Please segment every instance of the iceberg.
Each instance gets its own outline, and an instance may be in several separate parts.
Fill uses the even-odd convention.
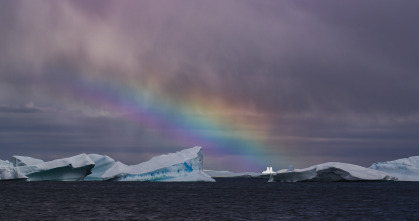
[[[12,163],[6,160],[0,160],[0,181],[9,180],[24,180],[28,178],[17,170]]]
[[[394,161],[380,162],[372,164],[369,168],[372,169],[379,171],[385,172],[392,175],[393,176],[397,177],[399,181],[419,181],[419,156],[412,156],[412,157],[395,160]]]
[[[94,168],[92,170],[90,175],[86,176],[84,180],[87,181],[101,181],[103,180],[102,175],[115,164],[115,160],[107,156],[95,154],[88,154],[88,156],[95,164]]]
[[[117,162],[102,175],[103,180],[126,181],[161,181],[165,182],[190,181],[199,181],[216,182],[212,178],[203,171],[203,162],[202,147],[197,146],[195,147],[172,153],[155,157],[146,162],[141,163],[137,165],[128,166],[120,162]]]
[[[18,171],[28,177],[28,181],[82,181],[91,171],[95,164],[86,154],[81,154],[72,157],[54,160],[46,162],[41,160],[29,157],[19,156],[13,156],[16,168]]]
[[[263,175],[262,173],[250,172],[239,172],[239,173],[227,171],[222,171],[208,170],[204,170],[204,172],[213,178],[259,178]]]
[[[262,171],[262,174],[274,174],[275,173],[272,168],[273,167],[266,167],[268,168],[264,171]]]
[[[387,173],[351,164],[335,162],[330,162],[316,165],[303,169],[295,169],[291,170],[287,169],[279,170],[276,175],[273,175],[273,179],[276,181],[285,182],[314,181],[323,182],[346,181],[396,181],[397,178]]]

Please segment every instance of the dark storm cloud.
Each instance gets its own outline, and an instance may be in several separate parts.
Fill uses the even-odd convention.
[[[69,113],[57,112],[39,112],[31,114],[22,115],[15,112],[0,112],[0,146],[1,148],[0,159],[10,159],[12,155],[28,155],[38,157],[48,161],[58,157],[67,157],[81,153],[91,153],[106,154],[118,160],[132,164],[147,160],[153,156],[170,152],[173,147],[163,139],[156,137],[155,133],[132,122],[128,122],[124,119],[108,117],[90,117],[82,115],[79,113]],[[157,144],[161,148],[152,148]],[[141,154],[137,153],[140,148]]]
[[[151,29],[156,54],[151,53],[151,59],[163,59],[176,56],[177,68],[172,68],[171,74],[161,74],[168,79],[163,87],[171,93],[183,96],[195,88],[214,96],[222,96],[230,102],[243,107],[251,105],[265,112],[273,112],[318,111],[332,113],[351,112],[366,113],[383,112],[387,114],[415,114],[419,108],[419,104],[414,98],[419,91],[416,84],[419,80],[417,63],[412,60],[418,57],[418,32],[413,22],[419,19],[415,10],[417,3],[402,4],[387,2],[380,4],[372,4],[356,1],[356,3],[329,2],[323,4],[300,2],[289,3],[283,2],[267,2],[258,4],[246,2],[241,4],[211,4],[207,7],[196,4],[189,4],[185,9],[186,13],[179,14],[176,6],[171,10],[155,9],[159,28]]]
[[[130,56],[137,56],[138,65],[132,70],[128,70],[121,59],[115,57],[114,73],[131,80],[129,72],[137,71],[137,78],[144,84],[149,81],[148,71],[153,70],[153,77],[159,79],[152,86],[183,100],[190,94],[197,91],[208,96],[221,97],[242,108],[252,106],[263,112],[321,111],[326,112],[384,112],[390,114],[414,114],[419,108],[419,102],[414,102],[414,96],[419,93],[416,83],[419,79],[417,62],[412,62],[419,56],[418,33],[414,21],[419,20],[415,10],[417,3],[400,4],[386,1],[381,4],[364,3],[359,1],[349,3],[337,2],[312,3],[304,1],[267,1],[256,3],[250,1],[206,2],[197,3],[190,1],[163,4],[129,1],[121,7],[109,1],[105,3],[92,2],[80,3],[72,0],[70,5],[76,5],[74,12],[100,24],[108,22],[110,27],[118,26],[113,36],[128,36],[134,45],[133,49],[141,52],[123,51]],[[76,43],[78,39],[68,39],[67,44],[77,44],[76,51],[64,48],[56,51],[57,56],[47,57],[47,66],[67,63],[59,72],[79,78],[80,73],[84,75],[92,68],[101,73],[98,77],[109,75],[104,73],[109,66],[98,69],[107,60],[83,49],[83,43]],[[61,25],[72,25],[59,15],[52,14],[49,19],[59,18],[57,22]],[[69,64],[78,71],[70,73],[66,72]],[[114,49],[106,53],[114,53],[119,50],[111,45],[105,45]],[[51,26],[53,33],[59,33],[61,29]],[[86,22],[86,27],[97,24]],[[33,73],[26,73],[29,79]],[[125,39],[118,39],[120,44]],[[45,74],[44,79],[50,78]]]

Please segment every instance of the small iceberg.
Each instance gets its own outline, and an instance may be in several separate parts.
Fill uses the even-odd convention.
[[[262,174],[273,174],[277,173],[273,171],[272,167],[266,167],[268,168],[264,171],[262,171]]]

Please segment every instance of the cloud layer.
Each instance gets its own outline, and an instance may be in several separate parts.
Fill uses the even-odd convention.
[[[419,64],[415,61],[419,56],[419,32],[417,27],[419,2],[406,2],[382,1],[379,5],[361,1],[315,1],[199,1],[184,0],[172,2],[130,1],[7,1],[0,3],[0,120],[0,158],[9,158],[11,154],[38,155],[46,159],[81,152],[96,152],[110,155],[128,163],[136,163],[158,154],[179,150],[179,144],[164,138],[161,131],[127,120],[126,114],[109,109],[105,101],[87,99],[85,95],[66,88],[72,85],[84,85],[99,84],[118,95],[119,102],[123,103],[130,99],[142,99],[142,106],[153,105],[153,98],[187,106],[190,112],[182,112],[185,116],[220,119],[239,131],[207,131],[217,140],[221,134],[252,134],[265,146],[266,152],[280,160],[265,160],[274,167],[285,167],[292,162],[297,168],[332,160],[368,165],[373,162],[417,155],[419,140],[414,132],[419,130],[419,104],[416,97],[419,93]],[[205,163],[208,168],[239,170],[218,155],[209,155]],[[134,84],[142,93],[136,98],[126,98],[125,89]],[[238,162],[248,157],[263,161],[263,156],[247,156],[232,152],[230,157]],[[264,169],[248,167],[252,170]]]

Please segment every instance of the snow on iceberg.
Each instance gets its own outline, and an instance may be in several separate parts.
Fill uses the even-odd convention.
[[[7,160],[1,160],[0,158],[0,167],[13,167],[13,164]]]
[[[386,173],[379,171],[355,165],[351,164],[335,162],[329,162],[325,163],[316,165],[303,169],[295,169],[292,171],[285,169],[277,171],[277,175],[273,175],[274,181],[287,182],[312,181],[326,182],[343,181],[378,181],[393,180],[397,180],[397,178]]]
[[[40,164],[45,162],[44,161],[39,159],[34,158],[25,156],[13,156],[14,161],[14,165],[15,167],[22,166],[28,166]]]
[[[13,165],[12,163],[6,160],[5,161],[1,160],[0,161],[0,181],[5,180],[23,180],[28,178],[23,174],[18,171]]]
[[[72,157],[54,160],[46,162],[34,158],[18,156],[13,156],[17,170],[21,173],[28,177],[28,181],[82,181],[85,177],[87,175],[91,173],[91,171],[95,164],[86,154],[81,154]]]
[[[372,169],[380,171],[385,172],[398,178],[399,181],[419,181],[419,156],[412,156],[412,157],[400,159],[392,161],[382,162],[372,164],[369,168]]]
[[[203,181],[214,182],[214,180],[203,171],[203,162],[202,147],[195,147],[172,153],[155,157],[146,162],[141,163],[137,165],[128,166],[120,162],[116,162],[112,167],[105,172],[102,176],[104,180],[127,181],[162,181],[166,182],[181,181]]]
[[[266,167],[268,168],[264,171],[262,171],[262,174],[273,174],[277,173],[273,171],[272,167]]]
[[[107,156],[95,154],[88,154],[89,158],[93,161],[94,161],[95,165],[93,169],[91,174],[85,177],[84,181],[101,181],[103,180],[102,175],[115,164],[115,160]]]

